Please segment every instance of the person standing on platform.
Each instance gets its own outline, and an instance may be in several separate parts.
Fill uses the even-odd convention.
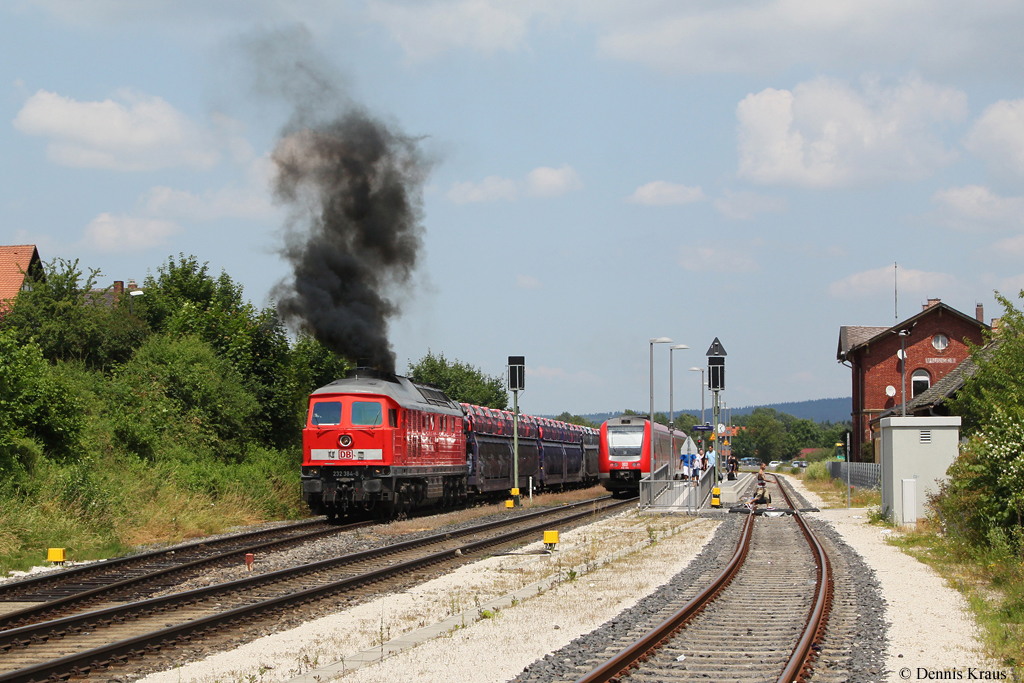
[[[692,476],[695,457],[694,454],[686,452],[686,445],[684,444],[680,450],[680,460],[682,476],[684,481],[690,480]]]

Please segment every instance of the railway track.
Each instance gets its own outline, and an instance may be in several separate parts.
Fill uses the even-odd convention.
[[[711,572],[663,608],[654,621],[657,625],[646,632],[630,632],[609,645],[602,654],[587,663],[593,670],[579,678],[576,683],[599,683],[622,680],[628,675],[630,681],[681,681],[708,680],[793,682],[807,678],[823,643],[832,601],[831,562],[824,548],[790,500],[784,488],[777,481],[769,487],[787,501],[788,508],[746,517],[736,548],[723,570]]]
[[[27,683],[84,676],[143,657],[213,638],[219,631],[238,628],[344,591],[347,599],[357,599],[361,591],[375,594],[395,583],[408,583],[410,574],[429,568],[455,566],[474,559],[485,552],[549,528],[586,520],[635,502],[601,499],[550,509],[374,549],[324,561],[195,590],[107,608],[0,632],[0,683]]]
[[[136,601],[163,592],[203,570],[239,561],[248,553],[263,553],[281,550],[314,540],[376,523],[367,521],[340,526],[314,521],[271,530],[251,532],[167,550],[120,558],[72,569],[54,576],[16,583],[21,588],[10,591],[6,602],[37,603],[0,616],[0,630],[8,630],[52,619],[76,610],[80,611],[106,603]],[[77,572],[79,568],[93,571]]]
[[[256,545],[274,541],[287,542],[293,539],[302,540],[350,527],[332,526],[319,519],[268,529],[264,529],[207,540],[76,566],[63,570],[16,581],[0,584],[0,602],[45,602],[82,593],[115,582],[177,567],[191,562],[229,556],[250,551]]]

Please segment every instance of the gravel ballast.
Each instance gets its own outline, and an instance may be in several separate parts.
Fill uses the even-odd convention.
[[[455,614],[465,617],[465,625],[380,662],[345,674],[344,681],[444,680],[448,683],[460,681],[574,681],[588,652],[605,648],[609,629],[626,629],[657,609],[661,594],[687,584],[709,563],[714,561],[743,516],[718,514],[708,519],[676,518],[677,525],[691,521],[691,526],[642,550],[483,619],[473,605],[521,585],[509,579],[523,568],[500,556],[483,560],[405,592],[378,599],[185,666],[146,677],[146,683],[209,683],[236,680],[275,683],[303,674],[318,675],[318,668]],[[885,542],[892,530],[867,524],[867,510],[826,509],[805,515],[830,552],[837,554],[852,586],[848,592],[850,619],[838,645],[848,648],[847,680],[859,682],[908,680],[899,673],[904,668],[915,681],[919,674],[958,668],[966,680],[968,669],[1010,672],[983,657],[964,598],[930,568]],[[594,547],[598,534],[594,526],[562,534],[563,557],[568,558],[570,548]],[[629,513],[601,522],[621,531],[632,524],[633,543],[644,538],[646,522]],[[824,504],[797,479],[785,478],[810,507]],[[338,675],[333,671],[320,679],[325,683]]]

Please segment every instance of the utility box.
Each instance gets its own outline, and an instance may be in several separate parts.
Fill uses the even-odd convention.
[[[881,419],[881,453],[882,475],[881,482],[882,510],[895,524],[903,526],[915,524],[917,520],[925,517],[925,506],[928,496],[938,491],[937,480],[944,480],[948,468],[958,456],[961,417],[894,417]]]

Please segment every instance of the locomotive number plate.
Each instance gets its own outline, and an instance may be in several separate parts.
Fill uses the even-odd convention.
[[[310,454],[310,460],[331,460],[354,461],[383,460],[383,449],[311,449]]]

